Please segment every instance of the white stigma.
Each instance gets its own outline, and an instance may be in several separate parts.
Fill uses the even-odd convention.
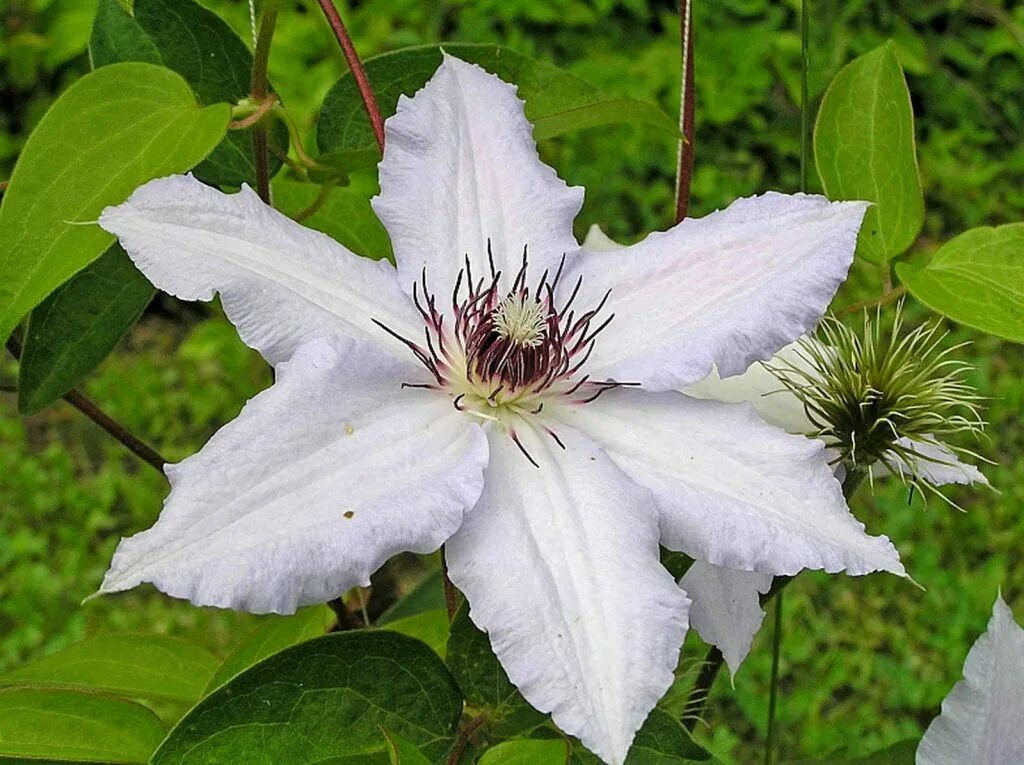
[[[533,348],[539,346],[544,341],[547,319],[547,311],[541,303],[532,298],[510,293],[493,312],[493,320],[495,328],[500,336],[519,346]]]

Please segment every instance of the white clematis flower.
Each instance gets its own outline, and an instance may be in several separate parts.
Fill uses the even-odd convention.
[[[942,701],[942,714],[931,722],[915,753],[917,765],[1008,765],[1024,761],[1024,631],[1015,621],[1009,606],[998,596],[987,630],[973,645],[964,664],[963,678]]]
[[[861,574],[881,570],[904,574],[890,541],[867,535],[849,512],[819,444],[764,425],[749,408],[697,400],[676,391],[706,376],[713,363],[727,374],[739,373],[813,327],[848,270],[865,205],[774,194],[743,200],[702,220],[689,220],[618,254],[580,252],[571,230],[583,196],[540,162],[515,89],[479,68],[447,56],[432,80],[388,121],[375,210],[390,233],[398,266],[364,260],[263,205],[249,189],[228,196],[184,176],[152,181],[100,218],[157,287],[187,300],[220,298],[244,340],[274,364],[278,379],[193,457],[166,469],[173,488],[154,527],[121,542],[100,591],[115,592],[147,583],[198,604],[284,614],[368,583],[371,573],[398,550],[428,552],[445,543],[450,577],[469,599],[471,616],[526,699],[609,763],[622,763],[638,727],[670,684],[687,624],[688,599],[659,562],[659,542],[707,561],[776,575],[812,568]]]

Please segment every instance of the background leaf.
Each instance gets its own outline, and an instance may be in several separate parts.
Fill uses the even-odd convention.
[[[569,762],[570,748],[567,741],[554,739],[515,739],[500,743],[486,750],[478,761],[478,765],[565,765]]]
[[[510,680],[493,653],[487,636],[475,626],[469,617],[468,604],[464,601],[450,627],[446,661],[464,694],[467,704],[486,712],[489,728],[497,735],[507,737],[533,728],[543,722],[546,716],[529,705]]]
[[[401,94],[411,95],[425,84],[442,62],[442,48],[452,55],[481,66],[505,80],[517,84],[519,97],[526,101],[526,116],[534,124],[534,138],[540,140],[578,129],[612,123],[645,123],[678,136],[676,121],[652,104],[634,99],[614,96],[564,70],[493,44],[445,43],[441,45],[415,46],[369,58],[364,63],[383,116],[393,115]],[[379,158],[374,137],[352,77],[348,73],[336,82],[324,99],[318,126],[317,143],[323,154],[339,152],[363,152],[362,159],[352,154],[347,169],[376,163]]]
[[[211,692],[249,667],[286,648],[324,635],[336,619],[332,611],[325,604],[306,608],[291,616],[266,616],[261,624],[255,628],[238,643],[209,680],[205,693]]]
[[[442,608],[423,612],[398,619],[390,621],[378,628],[406,635],[421,641],[430,647],[440,658],[445,659],[449,634],[449,624],[446,610]]]
[[[90,39],[91,60],[96,67],[123,61],[148,61],[161,64],[181,75],[191,85],[200,103],[237,102],[250,95],[252,55],[246,46],[225,21],[193,0],[134,0],[134,17],[123,9],[117,0],[100,0]],[[238,186],[243,182],[255,184],[255,169],[252,146],[252,130],[229,132],[194,172],[199,179],[214,185]],[[271,143],[283,152],[288,146],[288,133],[284,125],[274,120],[271,132]],[[269,173],[275,174],[281,165],[281,160],[271,152]]]
[[[992,228],[986,227],[969,230],[945,243],[922,269],[906,264],[897,264],[897,274],[914,297],[929,307],[957,321],[1004,338],[1024,343],[1024,222]]]
[[[136,703],[95,694],[52,689],[0,688],[0,757],[43,759],[54,761],[88,761],[128,763],[145,763],[165,734],[162,724],[150,710]]]
[[[400,737],[383,729],[388,746],[388,752],[391,765],[431,765],[431,761],[412,744]]]
[[[430,572],[410,591],[380,615],[376,626],[384,626],[390,622],[427,611],[445,609],[446,606],[441,569],[437,568]]]
[[[834,200],[866,200],[875,203],[865,217],[858,244],[858,253],[872,262],[884,264],[906,250],[915,240],[924,220],[924,205],[916,155],[913,114],[909,93],[893,44],[889,42],[858,58],[840,70],[824,95],[814,128],[814,154],[819,176],[828,197]]]
[[[114,239],[94,223],[104,206],[122,202],[136,187],[153,178],[189,169],[205,156],[224,134],[231,111],[225,104],[199,108],[186,82],[171,71],[150,64],[130,63],[101,68],[74,83],[45,115],[26,143],[0,207],[0,339],[6,339],[24,314],[75,273],[102,254]]]
[[[715,765],[721,762],[693,740],[689,733],[676,718],[656,707],[652,712],[636,735],[625,761],[625,765]],[[573,752],[572,762],[576,765],[598,765],[601,761],[580,745],[575,745]]]
[[[386,752],[380,726],[419,747],[428,757],[435,758],[447,749],[461,711],[462,699],[454,680],[436,655],[420,642],[394,633],[361,631],[329,635],[288,648],[244,672],[199,703],[175,727],[153,757],[153,765],[172,763],[234,762],[301,765],[336,758]]]
[[[19,373],[18,406],[21,414],[32,414],[51,404],[76,385],[103,360],[141,315],[153,296],[154,289],[145,277],[136,269],[123,249],[116,242],[100,257],[73,276],[32,311],[25,333]]]
[[[915,739],[900,742],[868,755],[851,759],[837,759],[833,757],[826,759],[814,759],[788,760],[780,765],[914,765],[918,743]]]
[[[194,703],[201,697],[220,661],[211,653],[186,641],[162,635],[113,634],[92,637],[12,671],[0,679],[0,684],[56,685],[74,689],[100,691],[132,698],[165,699]]]
[[[371,209],[369,200],[377,191],[376,181],[363,177],[353,177],[349,186],[331,188],[322,204],[313,214],[301,221],[303,225],[326,233],[358,255],[375,259],[393,258],[390,241],[388,234]],[[308,208],[315,202],[320,192],[320,186],[279,177],[274,179],[272,186],[275,207],[286,214],[294,217]]]

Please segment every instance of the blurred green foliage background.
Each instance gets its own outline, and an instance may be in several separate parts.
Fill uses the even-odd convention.
[[[898,485],[879,486],[875,497],[859,496],[856,511],[872,532],[890,535],[925,592],[894,578],[804,576],[788,590],[780,718],[782,751],[792,757],[867,752],[920,734],[957,678],[968,647],[984,628],[998,587],[1024,620],[1024,568],[1019,562],[1024,536],[1024,424],[1024,350],[953,326],[953,340],[970,340],[975,383],[989,401],[990,439],[980,450],[997,464],[986,471],[997,491],[956,490],[965,514],[933,500],[925,510]],[[79,605],[97,586],[119,536],[148,527],[157,515],[164,490],[162,479],[62,403],[28,420],[15,414],[15,363],[4,358],[0,373],[0,671],[97,631],[148,630],[180,634],[222,651],[255,617],[192,608],[146,590]],[[894,39],[912,91],[928,215],[913,257],[926,257],[938,244],[968,227],[1024,220],[1024,7],[1011,0],[811,0],[811,94],[815,103],[838,67],[889,38]],[[341,6],[362,55],[438,40],[494,41],[563,66],[611,92],[647,99],[672,112],[678,108],[679,23],[674,3],[637,0],[463,0],[442,3],[378,0]],[[767,188],[796,190],[799,170],[799,41],[797,0],[696,0],[697,131],[693,213],[698,215]],[[193,452],[271,378],[216,310],[161,298],[84,388],[109,411],[175,461]],[[568,181],[588,187],[578,234],[597,221],[614,237],[631,240],[670,223],[676,146],[662,133],[634,125],[594,129],[545,143],[541,151]],[[6,178],[28,133],[60,91],[89,69],[86,48],[94,4],[90,0],[0,0],[0,178]],[[321,98],[345,66],[314,2],[285,2],[271,58],[271,80],[311,138]],[[758,762],[767,705],[770,629],[764,629],[732,690],[721,680],[701,735],[727,762]],[[880,274],[860,264],[838,298],[847,305],[880,293]],[[250,41],[249,8],[245,2],[204,0]],[[688,654],[696,660],[704,651],[693,635]]]

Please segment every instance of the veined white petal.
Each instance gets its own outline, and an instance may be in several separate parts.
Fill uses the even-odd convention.
[[[386,121],[386,147],[379,171],[381,192],[371,203],[391,236],[402,287],[409,292],[425,267],[430,290],[448,295],[467,256],[475,279],[489,276],[487,246],[490,241],[495,267],[510,279],[518,272],[527,246],[531,273],[537,280],[546,268],[553,274],[562,256],[578,249],[571,225],[582,204],[583,188],[568,187],[538,156],[530,125],[514,88],[477,66],[445,54],[442,64],[426,86],[411,98],[400,97],[396,114]]]
[[[1024,762],[1024,631],[1014,620],[1012,612],[1000,596],[996,600],[987,631],[975,643],[968,654],[964,667],[964,679],[957,684],[942,703],[942,714],[932,721],[918,747],[916,758],[917,765],[1008,765]]]
[[[948,447],[936,441],[914,441],[902,437],[898,443],[920,456],[913,460],[913,467],[923,480],[934,486],[953,484],[967,485],[976,483],[988,486],[988,480],[975,465],[960,461],[956,454]],[[887,464],[881,462],[871,467],[876,476],[911,474],[910,466],[898,455],[893,455]]]
[[[662,544],[698,559],[729,568],[775,574],[794,574],[805,568],[858,575],[880,570],[904,575],[896,550],[886,537],[871,537],[848,510],[839,485],[827,463],[822,442],[788,434],[759,420],[750,406],[695,399],[676,392],[657,393],[619,388],[584,406],[551,408],[551,413],[597,441],[629,476],[653,491],[661,512]]]
[[[135,264],[157,288],[186,300],[211,300],[218,291],[229,319],[236,325],[244,342],[259,351],[272,365],[288,359],[301,342],[328,335],[351,337],[373,343],[405,358],[409,350],[373,323],[375,318],[407,337],[419,337],[423,325],[410,301],[399,288],[391,264],[357,257],[325,234],[306,228],[264,204],[247,185],[237,194],[224,194],[189,176],[173,176],[152,181],[137,189],[125,203],[105,209],[98,220],[104,229],[116,235]]]
[[[557,431],[566,448],[562,451],[553,439],[524,425],[516,433],[538,468],[498,428],[490,432],[491,456],[484,493],[457,534],[445,545],[450,577],[469,599],[471,619],[490,636],[492,646],[510,678],[532,705],[551,714],[560,729],[577,737],[608,764],[621,765],[638,728],[670,685],[686,627],[687,598],[659,562],[657,518],[649,492],[633,484],[590,439],[564,426]]]
[[[400,388],[403,380],[416,381],[424,372],[356,341],[322,339],[300,346],[291,360],[279,366],[276,385],[249,401],[237,419],[220,430],[199,453],[166,470],[173,488],[154,527],[120,542],[100,592],[122,591],[149,581],[168,594],[197,603],[261,613],[291,613],[299,606],[329,600],[356,585],[368,585],[370,574],[395,553],[407,550],[423,553],[435,550],[457,529],[482,489],[488,447],[481,427],[456,413],[446,398],[424,390]]]
[[[730,569],[697,560],[681,578],[679,585],[692,600],[689,615],[690,624],[707,644],[718,646],[733,676],[749,652],[754,636],[761,627],[765,614],[760,605],[760,595],[769,592],[773,578],[770,574]]]
[[[732,377],[722,378],[715,367],[706,378],[684,388],[683,392],[694,397],[732,403],[749,402],[763,420],[790,433],[807,434],[815,430],[800,400],[780,382],[762,362],[755,362],[743,373]],[[778,351],[768,363],[779,366],[792,365],[798,369],[807,370],[811,367],[799,350],[799,343],[795,342]]]
[[[653,234],[638,244],[617,252],[584,252],[573,260],[561,284],[568,291],[582,274],[583,288],[577,305],[590,306],[611,290],[607,310],[616,317],[598,338],[588,369],[593,378],[642,383],[649,390],[679,389],[706,377],[714,363],[724,377],[740,374],[755,361],[765,359],[815,326],[850,267],[866,202],[829,202],[821,196],[767,194],[734,202],[729,208],[700,219],[688,219],[666,232]]]

